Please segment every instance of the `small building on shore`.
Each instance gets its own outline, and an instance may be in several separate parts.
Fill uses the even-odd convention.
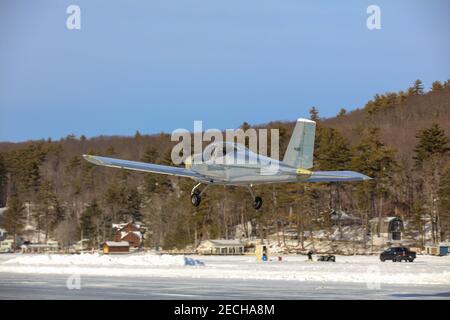
[[[237,240],[204,240],[199,245],[196,250],[198,254],[209,255],[239,255],[244,254],[244,245],[241,241]]]
[[[130,251],[130,245],[128,242],[124,241],[117,242],[113,241],[107,241],[102,245],[102,249],[104,254],[117,253],[129,253]]]
[[[426,244],[425,247],[425,253],[429,255],[445,256],[450,255],[450,243],[446,243],[442,242],[444,243],[434,244]]]
[[[21,246],[22,252],[23,253],[58,253],[60,248],[59,243],[56,241],[51,241],[51,240],[46,243],[22,244],[24,245]]]
[[[401,241],[404,229],[403,221],[399,217],[395,217],[391,216],[392,217],[384,217],[380,219],[376,218],[370,220],[370,227],[372,239],[374,242],[387,243],[398,241]]]
[[[135,222],[127,222],[129,223],[113,224],[112,227],[113,227],[114,239],[115,242],[127,241],[131,247],[136,247],[134,248],[140,247],[143,243],[143,235],[146,229],[142,224]]]

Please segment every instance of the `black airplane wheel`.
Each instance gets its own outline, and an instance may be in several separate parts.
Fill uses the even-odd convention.
[[[261,207],[263,202],[261,197],[257,196],[256,196],[253,203],[253,207],[255,210],[259,210]]]
[[[196,207],[200,205],[201,199],[200,195],[197,193],[193,193],[191,196],[191,201],[192,205],[194,205]]]

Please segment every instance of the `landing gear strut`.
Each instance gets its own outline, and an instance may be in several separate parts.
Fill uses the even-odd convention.
[[[253,201],[252,205],[255,210],[259,210],[261,208],[263,201],[261,197],[259,196],[255,196],[252,189],[251,190],[251,186],[247,186],[247,188],[249,191],[253,199]]]
[[[209,184],[208,183],[202,191],[201,192],[198,188],[200,187],[201,183],[199,183],[192,189],[191,194],[191,202],[193,206],[197,207],[200,205],[201,201],[201,196],[206,190],[209,186]]]
[[[210,185],[211,184],[206,184],[205,188],[204,188],[200,192],[199,187],[200,187],[202,183],[197,183],[199,184],[195,185],[191,192],[191,202],[193,206],[197,207],[200,205],[201,201],[201,197],[202,195]],[[247,188],[251,195],[253,201],[252,206],[255,210],[259,210],[264,202],[260,196],[255,196],[251,187],[252,186],[247,186]]]

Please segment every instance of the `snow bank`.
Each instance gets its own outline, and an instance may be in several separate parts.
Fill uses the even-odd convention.
[[[196,265],[200,265],[201,262],[179,255],[157,255],[153,254],[131,255],[122,255],[118,256],[106,255],[101,255],[97,254],[64,255],[51,254],[47,255],[40,255],[20,256],[7,261],[3,264],[17,265],[38,266],[47,266],[54,265],[69,266],[73,265],[84,266],[94,265],[99,266],[173,266]]]

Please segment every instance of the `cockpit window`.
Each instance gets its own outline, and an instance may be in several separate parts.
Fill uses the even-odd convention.
[[[229,150],[228,151],[227,145],[222,145],[224,146],[217,146],[216,149],[215,156],[218,157],[225,157],[227,154]]]
[[[244,146],[237,143],[227,142],[221,143],[214,143],[209,145],[204,149],[203,156],[203,161],[207,161],[216,158],[225,158],[230,156],[236,158],[238,153],[243,151],[248,152]]]

